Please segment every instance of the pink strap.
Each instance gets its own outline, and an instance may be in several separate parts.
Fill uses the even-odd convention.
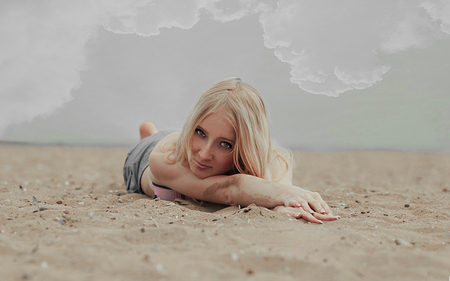
[[[173,190],[159,187],[154,184],[152,184],[155,195],[162,200],[171,201],[172,201],[177,198],[180,199],[182,198],[180,193],[177,192]]]

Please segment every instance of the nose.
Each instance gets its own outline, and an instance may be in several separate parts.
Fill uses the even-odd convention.
[[[203,146],[199,152],[199,156],[200,156],[202,160],[211,160],[213,157],[212,149],[210,144],[205,144],[207,145]]]

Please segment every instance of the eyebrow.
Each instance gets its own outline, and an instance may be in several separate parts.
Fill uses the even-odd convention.
[[[218,138],[223,139],[229,142],[234,143],[236,142],[227,138],[219,136],[221,137]],[[200,130],[204,131],[207,135],[208,133],[205,129],[198,125],[197,128],[202,129]]]

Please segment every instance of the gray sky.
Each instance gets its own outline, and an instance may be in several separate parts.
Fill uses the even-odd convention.
[[[138,128],[143,121],[152,121],[160,128],[180,128],[189,109],[201,93],[216,82],[230,76],[238,76],[258,90],[268,105],[275,140],[281,145],[296,149],[315,151],[330,151],[354,149],[388,149],[450,152],[450,49],[450,2],[442,0],[394,0],[381,3],[377,0],[340,1],[328,0],[310,2],[305,0],[265,1],[205,1],[183,0],[157,1],[106,0],[90,1],[1,1],[0,6],[0,115],[0,140],[12,141],[122,145],[132,145],[139,139]]]

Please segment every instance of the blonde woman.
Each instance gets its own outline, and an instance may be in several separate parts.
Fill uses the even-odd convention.
[[[302,218],[310,222],[321,224],[325,221],[338,220],[339,216],[333,216],[328,206],[318,193],[303,189],[292,184],[292,154],[286,150],[274,146],[270,131],[267,111],[263,101],[255,89],[244,83],[238,77],[219,82],[202,94],[190,112],[181,133],[168,130],[158,131],[152,123],[146,122],[140,126],[141,142],[128,153],[124,168],[124,179],[128,191],[142,193],[165,200],[172,200],[186,196],[200,200],[230,205],[249,205],[253,203],[296,218]]]

